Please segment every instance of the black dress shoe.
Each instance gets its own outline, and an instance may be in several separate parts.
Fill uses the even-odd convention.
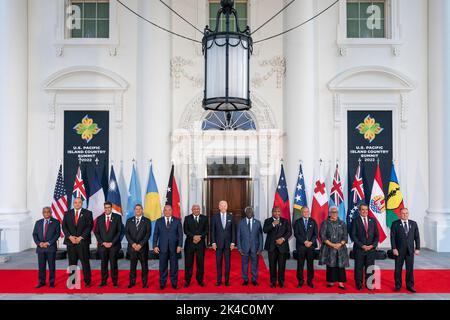
[[[93,285],[89,282],[84,284],[86,285],[84,286],[87,288],[89,288]]]
[[[229,281],[226,281],[225,284],[225,286],[230,286],[230,285]]]
[[[407,287],[407,290],[413,293],[416,293],[417,292],[415,288],[413,287]]]
[[[276,288],[276,284],[275,283],[271,283],[270,286],[272,288]]]
[[[51,288],[55,288],[55,284],[50,284],[49,287]]]
[[[356,285],[356,289],[359,291],[362,290],[362,285]]]
[[[285,286],[284,283],[279,283],[279,287],[282,288],[286,287]]]
[[[164,285],[160,285],[160,290],[164,290],[166,286]]]
[[[344,286],[339,285],[338,288],[342,290],[346,290],[346,287]]]
[[[200,287],[204,287],[205,286],[204,282],[198,282],[198,283]]]
[[[328,283],[327,286],[329,288],[333,287],[335,285],[333,284]]]
[[[309,287],[314,289],[315,287],[313,283],[311,282],[309,282],[307,283],[308,287]]]
[[[107,283],[103,282],[97,287],[101,288],[105,286],[107,285],[105,284]]]
[[[188,288],[190,285],[190,283],[186,282],[185,281],[184,288]]]
[[[258,286],[258,282],[256,281],[252,281],[252,283],[254,286]]]
[[[113,285],[114,288],[119,288],[118,284],[116,283],[114,284]]]
[[[397,292],[401,290],[401,287],[397,286],[396,286],[394,290],[395,291]]]
[[[130,283],[127,287],[128,288],[132,288],[136,285],[134,283]]]
[[[299,282],[297,287],[300,288],[302,288],[304,284],[304,282],[302,281],[300,282]]]
[[[242,285],[244,286],[247,286],[249,282],[248,281],[247,279],[245,282],[244,280]]]
[[[221,286],[222,283],[219,281],[217,283],[216,281],[216,286]]]
[[[40,288],[45,286],[45,284],[41,283],[39,283],[39,284],[34,287],[36,288]]]
[[[144,289],[149,288],[148,284],[144,284],[143,283],[142,288],[146,288]]]
[[[172,285],[172,287],[175,291],[176,290],[178,289],[178,285],[174,284],[176,285]]]

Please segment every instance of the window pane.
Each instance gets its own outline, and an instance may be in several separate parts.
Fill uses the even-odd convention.
[[[100,18],[108,19],[109,17],[109,3],[98,3],[97,12],[97,17]]]
[[[359,20],[355,20],[348,20],[347,25],[347,37],[350,38],[359,38]]]
[[[347,38],[386,38],[385,21],[385,1],[366,1],[363,0],[359,1],[347,1]]]
[[[365,20],[370,17],[372,13],[367,13],[367,10],[371,4],[370,2],[363,2],[359,4],[359,9],[360,7],[359,14],[359,18]]]
[[[83,37],[86,38],[95,38],[96,36],[96,21],[94,20],[84,20],[83,27]]]
[[[81,17],[86,18],[96,18],[96,3],[84,3],[84,15]]]
[[[385,22],[384,20],[380,20],[381,29],[374,29],[373,32],[373,37],[376,38],[384,38],[385,36],[385,27],[384,29]]]
[[[71,37],[74,38],[81,38],[82,36],[82,28],[80,27],[81,28],[76,28],[71,29]],[[78,21],[73,22],[76,23],[80,22],[79,23],[81,27],[82,23],[80,19],[74,19]],[[73,26],[75,27],[75,25]]]
[[[347,6],[347,19],[357,19],[358,17],[359,7],[359,3],[348,3]]]
[[[98,20],[97,23],[97,38],[108,38],[109,36],[109,20]]]

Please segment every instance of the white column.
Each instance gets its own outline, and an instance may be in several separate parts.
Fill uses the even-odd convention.
[[[31,241],[31,223],[27,208],[27,114],[28,56],[27,0],[0,0],[0,31],[2,42],[0,53],[0,117],[2,124],[0,128],[0,210],[0,229],[3,229],[1,239],[1,253],[17,252],[29,248]]]
[[[306,186],[307,188],[312,184],[314,170],[317,138],[315,132],[315,115],[317,107],[316,90],[315,24],[312,22],[299,29],[288,33],[284,38],[284,54],[286,58],[286,76],[284,88],[284,108],[283,112],[284,138],[284,163],[290,196],[292,197],[297,179],[299,160],[302,160]],[[297,2],[287,10],[284,19],[284,30],[305,20],[314,15],[314,0],[303,0]]]
[[[136,133],[137,137],[137,155],[138,165],[143,191],[143,196],[145,196],[148,175],[149,159],[153,160],[155,177],[161,197],[161,201],[164,201],[165,193],[169,177],[171,164],[171,146],[172,112],[170,61],[172,55],[171,36],[167,33],[154,27],[140,19],[138,29],[139,34],[138,41],[138,59],[137,63],[138,73],[138,85],[137,92],[138,96]],[[171,29],[171,12],[157,1],[139,0],[139,12],[145,17],[161,26]],[[166,2],[170,5],[170,1]]]
[[[429,204],[428,214],[425,218],[425,238],[427,247],[440,252],[450,252],[450,124],[450,90],[450,22],[448,18],[450,14],[450,1],[444,0],[429,0],[428,4],[429,34],[429,46],[428,50],[429,60],[429,92],[428,96],[429,112]]]

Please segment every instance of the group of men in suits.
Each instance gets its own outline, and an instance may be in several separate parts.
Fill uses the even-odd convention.
[[[210,229],[207,217],[201,214],[200,205],[193,205],[191,214],[185,217],[184,222],[172,215],[172,206],[164,205],[163,216],[155,222],[153,238],[153,252],[159,256],[160,289],[165,289],[169,275],[172,288],[178,289],[178,255],[182,252],[184,232],[186,236],[184,243],[185,261],[185,280],[184,287],[189,287],[192,280],[194,261],[196,265],[196,280],[201,287],[205,286],[204,279],[204,263],[207,237],[210,231],[211,248],[215,250],[216,262],[217,286],[230,285],[231,251],[237,248],[242,257],[242,278],[244,287],[249,284],[249,264],[251,268],[251,284],[258,286],[259,260],[263,250],[263,233],[267,234],[264,248],[268,253],[270,276],[270,286],[284,288],[286,261],[290,253],[289,242],[293,229],[298,257],[297,266],[298,288],[304,285],[304,266],[306,261],[307,269],[307,285],[314,289],[314,252],[318,245],[318,225],[310,216],[310,210],[306,206],[301,209],[301,217],[294,222],[292,229],[289,221],[281,216],[281,209],[276,206],[272,209],[272,216],[264,221],[263,225],[255,218],[252,206],[244,209],[245,217],[236,225],[225,201],[220,201],[219,206],[219,213],[212,216]],[[83,202],[81,198],[75,198],[73,204],[73,208],[65,213],[62,224],[69,265],[73,274],[79,261],[81,262],[85,287],[91,287],[90,249],[92,230],[97,240],[97,247],[101,262],[101,287],[106,286],[110,268],[113,287],[118,288],[118,255],[121,248],[121,241],[124,235],[128,242],[127,252],[130,262],[129,288],[136,286],[136,272],[138,261],[141,265],[142,287],[148,289],[148,272],[149,240],[152,234],[151,221],[143,216],[143,205],[137,204],[134,208],[134,216],[128,219],[124,228],[121,216],[112,212],[112,203],[104,202],[104,213],[94,221],[91,211],[82,208]],[[359,204],[359,217],[353,221],[351,232],[355,263],[355,283],[358,290],[362,290],[364,275],[366,287],[372,289],[371,276],[373,272],[379,238],[377,223],[374,219],[368,216],[368,205]],[[391,244],[395,258],[395,291],[400,290],[402,282],[402,268],[406,263],[406,286],[409,291],[415,292],[413,272],[414,256],[420,253],[420,240],[417,223],[409,219],[409,211],[404,207],[401,211],[401,218],[393,223],[391,229]],[[45,207],[42,212],[43,218],[34,223],[33,238],[37,248],[39,275],[38,289],[46,285],[46,264],[49,268],[49,287],[55,287],[55,261],[58,239],[61,233],[60,222],[52,217],[51,207]]]

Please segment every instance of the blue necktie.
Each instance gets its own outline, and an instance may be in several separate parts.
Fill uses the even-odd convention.
[[[304,227],[305,231],[307,231],[308,221],[307,219],[304,219]]]

